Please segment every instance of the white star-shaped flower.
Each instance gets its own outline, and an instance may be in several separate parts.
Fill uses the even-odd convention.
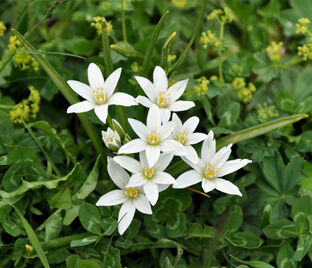
[[[169,174],[163,171],[168,167],[173,157],[173,154],[161,154],[157,162],[152,166],[148,164],[145,153],[141,151],[140,156],[140,162],[131,157],[123,156],[117,156],[113,159],[121,166],[129,171],[134,174],[130,178],[129,182],[126,187],[142,187],[146,197],[152,205],[155,205],[158,199],[159,192],[163,187],[174,183],[175,179]],[[161,188],[158,187],[162,184]]]
[[[85,100],[72,105],[67,109],[67,113],[81,113],[89,111],[94,109],[95,113],[100,120],[105,124],[108,113],[108,106],[111,105],[132,106],[138,104],[135,100],[131,95],[124,93],[119,92],[114,94],[115,89],[121,74],[121,68],[119,68],[109,75],[105,82],[101,71],[97,65],[93,63],[91,63],[88,68],[88,78],[90,86],[78,81],[72,80],[67,81],[68,85],[79,95],[85,99]]]
[[[137,81],[145,93],[147,97],[143,96],[138,96],[136,99],[139,103],[146,107],[150,108],[154,104],[158,106],[160,110],[162,122],[166,122],[170,119],[171,112],[175,112],[184,111],[189,109],[195,106],[195,103],[191,101],[176,101],[181,97],[184,92],[187,85],[188,80],[184,80],[177,82],[168,88],[168,79],[166,74],[164,70],[160,67],[156,66],[153,73],[153,83],[149,80],[143,77],[137,76],[135,77]]]
[[[141,122],[137,120],[129,118],[128,120],[131,126],[136,133],[140,138],[132,140],[125,144],[119,149],[118,154],[128,154],[140,152],[145,151],[147,160],[149,166],[154,166],[158,159],[161,151],[167,153],[172,153],[180,156],[188,154],[181,143],[177,141],[172,139],[171,134],[175,126],[173,122],[168,122],[161,125],[161,121],[159,108],[154,104],[149,110],[147,118],[147,125],[145,125]]]
[[[122,204],[119,212],[118,219],[118,232],[122,235],[130,225],[135,213],[136,209],[145,214],[152,214],[151,206],[143,192],[141,187],[127,187],[130,177],[128,173],[111,158],[109,158],[107,167],[109,175],[113,181],[120,189],[109,192],[104,195],[97,201],[96,206],[112,206]]]
[[[118,135],[117,131],[113,130],[109,127],[108,126],[107,131],[102,131],[102,139],[106,146],[108,148],[113,151],[117,151],[120,148],[121,144],[121,140],[119,134]]]
[[[231,148],[232,144],[224,147],[217,152],[216,151],[216,142],[213,137],[213,133],[211,130],[207,138],[203,143],[201,153],[201,158],[199,158],[197,164],[194,164],[185,158],[182,159],[194,169],[186,172],[182,174],[176,179],[176,183],[173,184],[173,188],[184,188],[193,185],[197,183],[202,182],[202,187],[205,192],[209,192],[215,189],[228,194],[243,196],[242,195],[239,188],[229,181],[221,178],[222,177],[230,173],[234,172],[243,167],[253,161],[246,159],[239,159],[227,161],[229,157],[231,152]]]
[[[196,151],[195,150],[191,145],[196,144],[206,139],[207,139],[207,134],[199,133],[198,132],[194,133],[193,133],[198,125],[199,123],[199,118],[195,116],[192,117],[186,120],[183,125],[179,117],[174,112],[172,119],[172,120],[175,124],[175,127],[173,131],[173,139],[174,139],[180,142],[184,147],[188,153],[185,157],[186,158],[190,161],[196,164],[198,160],[198,156]]]

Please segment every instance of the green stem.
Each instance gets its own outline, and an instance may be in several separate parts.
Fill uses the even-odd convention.
[[[28,125],[23,119],[24,118],[20,118],[24,126],[27,130],[30,135],[38,146],[42,152],[45,156],[47,160],[51,164],[52,168],[58,177],[60,177],[62,176],[61,173],[54,163],[52,159],[47,153],[43,147],[40,143],[35,135],[31,129]]]
[[[126,30],[125,15],[125,8],[126,0],[122,0],[121,11],[122,26],[123,38],[126,45],[127,45],[127,35]]]
[[[10,109],[8,110],[13,109],[14,109],[15,106],[13,105],[0,105],[0,109]]]
[[[107,29],[107,24],[106,20],[103,21],[102,34],[102,42],[104,54],[104,60],[105,70],[106,76],[109,76],[113,71],[113,67],[110,50],[109,43],[109,39]]]
[[[93,234],[86,232],[87,233],[83,233],[71,235],[55,239],[48,241],[41,242],[41,244],[44,249],[48,249],[61,248],[66,246],[70,244],[71,241],[85,238],[91,236],[93,236]]]
[[[219,75],[220,81],[224,82],[222,67],[222,52],[220,49],[219,56]],[[219,37],[221,45],[223,43],[224,27],[224,23],[222,22],[220,22],[220,37]],[[222,50],[222,47],[221,48]]]
[[[291,60],[286,63],[281,65],[280,67],[281,69],[285,69],[297,64],[302,62],[305,60],[302,58],[295,57],[295,58]]]

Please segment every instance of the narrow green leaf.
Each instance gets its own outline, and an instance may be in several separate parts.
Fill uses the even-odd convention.
[[[83,246],[94,243],[97,239],[98,236],[89,236],[87,237],[75,240],[72,240],[70,243],[70,247],[76,247]]]
[[[241,260],[237,258],[232,255],[231,256],[232,258],[238,262],[248,265],[252,267],[259,268],[273,268],[275,267],[267,263],[260,261],[247,261]]]
[[[296,114],[298,115],[294,115],[282,118],[275,120],[262,124],[249,128],[239,131],[222,138],[217,141],[217,147],[220,148],[227,145],[231,143],[235,143],[262,135],[269,132],[274,130],[296,122],[300,120],[308,117],[308,115],[304,114]]]
[[[17,51],[19,51],[29,53],[35,55],[57,55],[71,57],[87,60],[87,58],[74,54],[61,52],[48,52],[40,51],[30,50],[24,49],[26,50],[17,49]]]
[[[104,60],[105,70],[106,76],[110,75],[113,71],[113,67],[111,55],[110,51],[109,40],[107,29],[107,23],[105,19],[104,20],[102,23],[103,24],[102,31],[102,41],[104,56]]]
[[[141,53],[133,49],[116,44],[112,44],[111,46],[110,44],[110,48],[117,52],[117,53],[130,59],[139,60],[137,61],[142,62],[144,58],[144,55]]]
[[[64,96],[68,101],[71,104],[77,103],[79,100],[75,94],[69,87],[65,81],[61,76],[45,58],[40,55],[33,54],[33,57],[38,61],[40,65],[59,89]],[[79,113],[81,114],[77,114],[83,126],[92,142],[95,149],[99,154],[105,154],[104,148],[100,139],[93,126],[90,122],[85,114]],[[25,48],[29,50],[36,51],[35,47],[28,42],[20,33],[13,29],[13,32],[21,42]]]
[[[20,218],[22,222],[24,228],[30,241],[42,263],[45,268],[49,268],[50,267],[47,259],[40,243],[34,231],[28,222],[23,216],[20,212],[16,207],[12,206],[13,207]]]

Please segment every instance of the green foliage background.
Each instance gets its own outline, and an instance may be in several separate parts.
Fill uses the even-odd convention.
[[[234,0],[126,1],[125,9],[126,41],[122,29],[122,1],[77,0],[73,1],[9,0],[0,2],[0,20],[4,22],[8,29],[0,41],[0,179],[0,267],[149,267],[310,267],[312,259],[312,126],[310,118],[300,114],[312,114],[312,64],[308,61],[302,61],[297,55],[297,47],[307,42],[304,36],[296,34],[296,21],[302,17],[312,19],[312,2],[308,0]],[[151,216],[137,213],[130,227],[122,237],[116,232],[118,207],[98,207],[94,205],[100,196],[115,188],[106,171],[106,156],[111,154],[100,141],[100,131],[106,128],[92,112],[79,116],[65,114],[69,103],[78,100],[63,81],[71,79],[87,82],[86,68],[90,62],[95,62],[104,72],[108,72],[101,38],[90,24],[94,16],[103,16],[114,26],[109,38],[110,44],[116,44],[110,50],[114,69],[123,67],[122,76],[118,85],[119,90],[137,96],[140,91],[139,86],[132,81],[135,74],[145,75],[150,78],[153,67],[159,64],[165,68],[173,81],[189,78],[185,99],[194,100],[197,106],[181,115],[184,120],[192,115],[200,117],[199,131],[204,132],[214,130],[220,145],[239,142],[234,146],[233,157],[254,160],[244,170],[228,176],[242,191],[243,197],[229,196],[216,191],[210,192],[209,198],[187,190],[167,190],[161,194]],[[224,82],[214,84],[211,80],[206,94],[198,96],[193,88],[197,85],[196,78],[218,75],[218,52],[210,46],[204,50],[199,40],[201,32],[209,30],[218,35],[218,23],[205,19],[213,9],[229,7],[234,14],[234,22],[225,26],[222,53]],[[13,106],[29,96],[26,88],[32,84],[40,93],[41,99],[39,117],[23,124],[12,124],[9,113]],[[13,59],[13,52],[7,48],[11,34],[9,28],[15,28],[20,35],[28,52],[40,63],[39,72],[31,68],[22,71]],[[238,99],[231,82],[238,77],[253,83],[257,89],[250,101],[245,103]],[[116,107],[109,107],[109,114],[124,125],[131,137],[135,137],[125,117],[145,118],[146,109],[127,108],[126,116]],[[283,42],[278,65],[270,60],[266,50],[271,41]],[[265,121],[276,120],[263,126],[258,106],[265,104],[274,105],[275,118],[266,118]],[[186,167],[177,161],[169,170],[176,178]],[[165,43],[174,31],[176,35],[169,50]],[[254,135],[239,131],[258,125]],[[155,26],[163,15],[163,25],[158,24],[159,34],[155,40]],[[178,56],[174,62],[167,61],[167,54]],[[143,67],[134,73],[134,62]],[[178,8],[177,2],[185,5]]]

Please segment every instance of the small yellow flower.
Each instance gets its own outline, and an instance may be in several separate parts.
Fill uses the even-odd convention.
[[[207,19],[210,20],[219,19],[219,16],[224,13],[223,12],[221,9],[216,9],[214,10],[208,15]]]
[[[13,36],[10,36],[9,40],[9,44],[8,46],[9,50],[13,50],[17,49],[17,47],[21,45],[21,43],[14,34]]]
[[[181,9],[186,7],[187,5],[187,0],[171,0],[171,4],[176,7],[178,8],[182,8]]]
[[[281,50],[283,46],[283,42],[275,43],[277,42],[273,41],[270,44],[270,45],[266,50],[269,58],[273,61],[280,61],[281,57]]]
[[[229,8],[225,7],[224,10],[218,9],[213,10],[208,16],[207,18],[208,20],[212,20],[216,19],[221,23],[225,24],[226,23],[230,23],[232,22],[234,18],[234,14],[233,13]]]
[[[267,103],[262,104],[264,105],[258,104],[258,111],[257,109],[258,116],[258,120],[262,123],[263,123],[267,121],[271,118],[276,117],[280,114],[274,110],[276,109],[274,105],[268,106]]]
[[[200,39],[200,42],[203,46],[203,48],[207,48],[209,44],[217,46],[216,45],[216,43],[220,41],[217,40],[217,37],[209,30],[206,32],[202,32]]]
[[[211,81],[217,81],[218,79],[219,78],[215,75],[212,75],[210,78]]]
[[[235,78],[232,83],[233,88],[235,89],[239,89],[244,88],[246,84],[243,78]]]
[[[25,247],[27,255],[31,255],[34,251],[33,247],[31,245],[27,244],[26,243]]]
[[[0,21],[0,36],[4,36],[4,34],[7,28],[6,27],[4,23],[5,22]]]
[[[308,59],[312,59],[312,42],[311,44],[300,46],[298,48],[298,55],[304,59],[306,62]]]
[[[300,18],[298,21],[298,23],[296,25],[297,30],[296,31],[297,34],[306,34],[308,32],[308,28],[307,25],[310,24],[310,20],[306,18]]]
[[[194,89],[198,96],[203,95],[205,95],[207,93],[208,89],[208,84],[211,82],[205,77],[203,76],[198,79],[196,79],[196,83],[197,82],[194,88]]]
[[[176,55],[170,55],[170,53],[167,57],[167,61],[170,65],[176,58]]]
[[[102,30],[103,22],[106,21],[104,17],[96,16],[98,17],[93,17],[91,24],[92,27],[96,28],[98,34],[99,36],[102,32]],[[110,22],[106,22],[106,27],[108,35],[111,33],[112,29],[112,24]]]
[[[237,98],[245,103],[249,102],[252,98],[252,94],[256,91],[256,88],[254,84],[250,82],[249,84],[248,82],[248,87],[246,87],[246,83],[244,79],[245,78],[235,78],[232,82],[233,89],[237,91]]]

